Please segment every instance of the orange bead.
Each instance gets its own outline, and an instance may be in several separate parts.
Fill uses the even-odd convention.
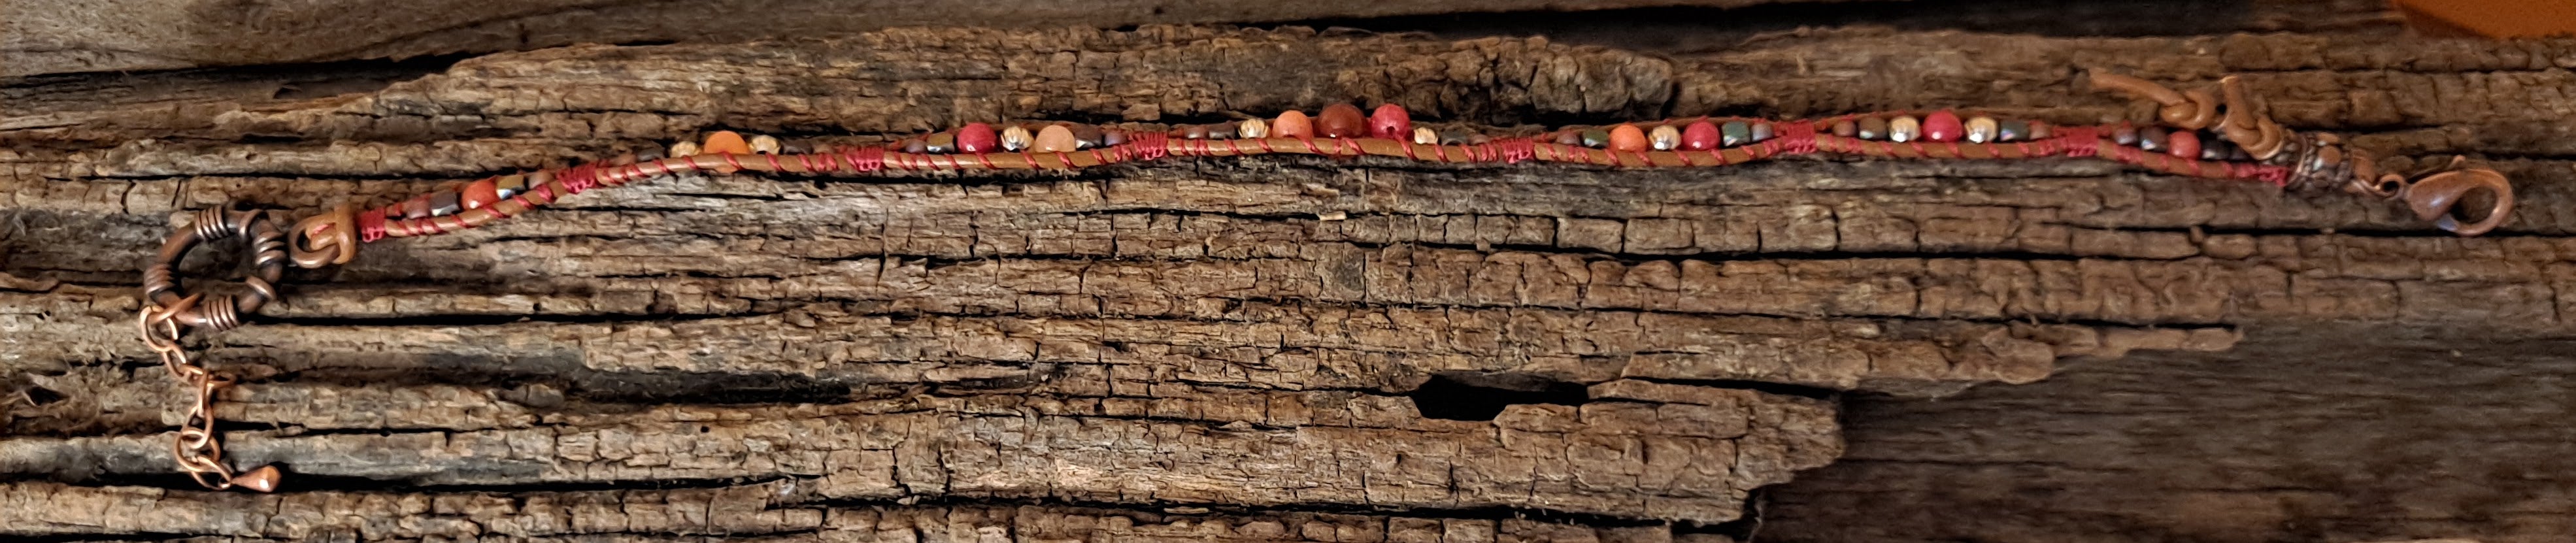
[[[463,207],[468,210],[477,209],[491,205],[501,200],[497,187],[496,178],[486,178],[466,185],[460,192]]]
[[[708,135],[700,147],[701,153],[710,154],[728,153],[735,154],[752,154],[752,148],[742,136],[732,131],[717,131]]]
[[[1280,114],[1271,124],[1271,137],[1286,138],[1311,138],[1315,135],[1313,126],[1309,117],[1300,111],[1291,110]]]
[[[1609,134],[1609,148],[1614,151],[1634,152],[1647,150],[1649,146],[1649,140],[1641,129],[1631,124],[1622,124],[1613,128]]]

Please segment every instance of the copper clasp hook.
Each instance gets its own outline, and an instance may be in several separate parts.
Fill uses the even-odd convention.
[[[2477,236],[2490,231],[2507,220],[2515,203],[2511,183],[2499,172],[2487,168],[2465,167],[2465,157],[2455,157],[2449,167],[2404,184],[2397,194],[2420,219],[2433,221],[2438,228],[2463,236]],[[2463,225],[2455,209],[2464,197],[2481,188],[2493,193],[2494,202],[2482,220]]]

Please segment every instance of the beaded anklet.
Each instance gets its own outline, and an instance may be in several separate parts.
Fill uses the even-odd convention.
[[[1370,155],[1443,163],[1548,162],[1620,167],[1717,167],[1791,155],[1828,154],[1865,157],[1956,159],[2098,157],[2174,175],[2265,182],[2304,193],[2337,190],[2401,201],[2421,219],[2463,236],[2481,235],[2506,221],[2514,203],[2511,186],[2500,173],[2454,160],[2443,169],[2414,176],[2380,172],[2369,154],[2347,148],[2332,134],[2290,132],[2264,114],[2264,103],[2249,97],[2234,76],[2220,80],[2219,93],[2175,90],[2133,77],[2095,74],[2093,86],[2155,103],[2158,120],[2152,125],[2052,126],[2047,123],[1941,111],[1879,113],[1804,120],[1702,117],[1564,129],[1535,135],[1497,135],[1414,126],[1405,108],[1386,103],[1367,116],[1350,104],[1332,104],[1314,117],[1292,110],[1272,118],[1154,130],[1061,123],[979,124],[886,145],[797,152],[770,136],[743,137],[727,130],[671,146],[668,157],[630,156],[571,167],[480,179],[386,206],[357,210],[345,204],[281,231],[265,212],[206,209],[168,239],[144,275],[144,306],[137,320],[145,343],[190,387],[195,399],[172,448],[180,468],[209,488],[274,491],[282,473],[273,465],[237,473],[224,463],[211,409],[216,392],[231,381],[194,363],[179,340],[185,332],[212,333],[230,329],[278,295],[275,286],[288,262],[311,269],[348,263],[361,243],[476,228],[591,189],[695,171],[846,175],[878,172],[1072,169],[1177,156],[1232,156],[1291,153],[1347,157]],[[181,290],[172,269],[197,243],[236,235],[250,237],[255,273],[244,279],[248,293],[211,298]],[[2453,208],[2481,189],[2495,201],[2477,221],[2464,223]]]

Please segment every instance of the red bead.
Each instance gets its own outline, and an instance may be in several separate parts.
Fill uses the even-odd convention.
[[[1389,139],[1405,139],[1411,136],[1411,123],[1407,111],[1401,106],[1391,103],[1380,106],[1374,110],[1369,120],[1370,137]]]
[[[488,206],[501,200],[497,187],[496,178],[486,178],[466,185],[460,192],[463,207],[468,210],[477,209]]]
[[[1281,138],[1310,138],[1315,137],[1311,119],[1300,111],[1290,110],[1280,114],[1271,125],[1271,136]]]
[[[1327,106],[1315,120],[1315,128],[1318,135],[1330,138],[1353,138],[1365,135],[1368,123],[1355,106],[1345,103],[1338,103]]]
[[[1686,150],[1708,150],[1716,147],[1720,139],[1720,133],[1716,126],[1706,121],[1699,121],[1687,125],[1681,134],[1682,148]]]
[[[1942,110],[1931,114],[1925,117],[1922,122],[1923,139],[1934,142],[1950,142],[1960,140],[1965,133],[1961,119],[1953,113],[1947,110]]]
[[[2171,133],[2168,140],[2169,145],[2167,152],[2173,156],[2189,159],[2198,159],[2201,152],[2202,145],[2194,130],[2176,130]]]
[[[997,133],[991,126],[985,123],[970,123],[959,129],[956,138],[956,144],[959,151],[966,153],[984,153],[999,150]]]

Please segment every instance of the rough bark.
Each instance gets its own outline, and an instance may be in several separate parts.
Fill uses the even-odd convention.
[[[2356,332],[2547,343],[2567,336],[2571,265],[2568,114],[2576,41],[2408,43],[2291,34],[2114,39],[1863,30],[1763,37],[1726,52],[1667,57],[1544,42],[1154,27],[1133,31],[892,30],[843,39],[714,46],[585,46],[473,58],[428,75],[201,72],[39,80],[0,90],[9,220],[0,263],[0,373],[20,400],[0,407],[0,533],[63,538],[654,540],[733,534],[783,540],[1216,538],[1222,540],[1713,540],[1741,530],[1747,495],[1842,454],[1836,402],[1847,392],[1924,396],[2048,377],[2060,359],[2118,359],[2132,350],[2221,351],[2242,333],[2334,321]],[[2521,187],[2525,212],[2498,237],[2452,240],[2377,202],[2137,174],[2085,160],[2011,164],[1794,161],[1714,171],[1624,171],[1562,167],[1428,167],[1392,161],[1282,158],[1185,160],[1072,174],[828,178],[693,176],[578,196],[555,209],[464,234],[377,244],[348,268],[298,277],[260,325],[206,339],[207,357],[248,380],[226,398],[236,458],[291,463],[290,493],[268,497],[196,493],[165,472],[175,387],[130,335],[134,271],[175,217],[231,198],[283,209],[390,200],[437,183],[649,146],[719,127],[853,141],[975,120],[1050,118],[1158,122],[1358,100],[1401,102],[1430,119],[1500,124],[1726,112],[1789,116],[1967,104],[2070,123],[2117,118],[2130,108],[2076,88],[2085,68],[2185,81],[2243,72],[2288,124],[2340,130],[2401,165],[2440,153],[2481,152]],[[1866,508],[1875,473],[1784,491],[1832,510],[1768,511],[1766,537],[1836,541],[1832,523],[1913,514],[1870,536],[1906,542],[1953,530],[1935,499],[1908,510]],[[2313,354],[2356,348],[2335,337],[2287,336],[2266,348]],[[1844,418],[1865,429],[1916,403],[1870,403]],[[2087,534],[2099,525],[2023,524],[2032,538]],[[1974,474],[1899,472],[1923,490]],[[2200,520],[2138,513],[2128,527]]]

